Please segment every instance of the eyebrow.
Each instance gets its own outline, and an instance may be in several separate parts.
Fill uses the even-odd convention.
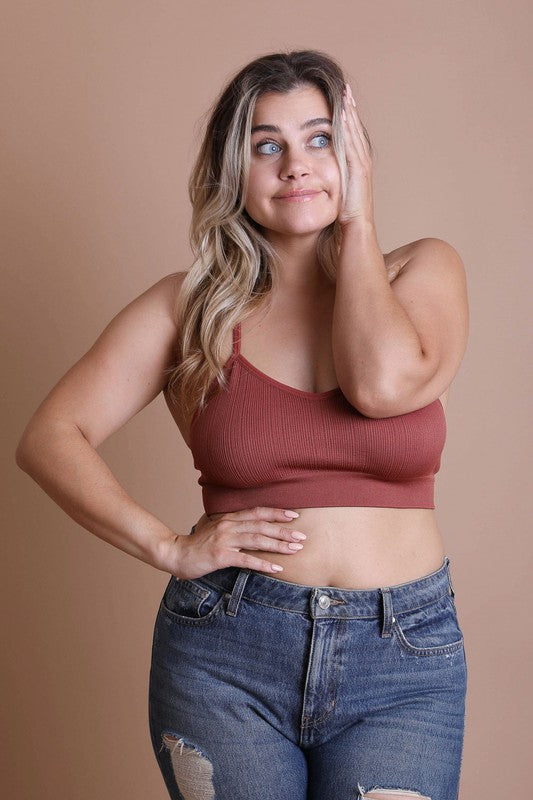
[[[332,121],[327,118],[320,117],[311,119],[302,124],[300,129],[302,130],[313,127],[317,125],[323,124],[327,124],[332,125]],[[272,133],[281,133],[281,130],[278,126],[263,124],[252,127],[251,134],[260,131]]]

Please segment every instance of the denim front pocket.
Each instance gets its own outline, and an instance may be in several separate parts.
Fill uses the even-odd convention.
[[[192,625],[205,625],[213,621],[222,609],[226,591],[220,588],[206,584],[200,579],[178,579],[172,576],[166,588],[161,601],[161,610],[174,621]]]
[[[393,630],[401,647],[409,653],[420,656],[443,655],[452,653],[463,647],[463,635],[458,623],[455,605],[450,594],[445,595],[419,608],[400,612],[394,612]]]

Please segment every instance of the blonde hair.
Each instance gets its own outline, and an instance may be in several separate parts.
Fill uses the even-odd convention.
[[[210,111],[203,140],[189,180],[189,195],[192,205],[192,217],[189,234],[194,260],[181,285],[175,311],[178,335],[174,351],[174,364],[165,371],[171,374],[164,393],[187,414],[202,410],[208,400],[208,389],[216,376],[221,390],[227,388],[222,349],[227,335],[237,322],[247,317],[271,295],[273,286],[272,267],[279,257],[244,208],[244,204],[250,161],[252,119],[257,99],[266,92],[287,92],[303,85],[315,85],[323,94],[332,112],[332,143],[339,163],[343,200],[346,192],[347,174],[341,116],[345,78],[339,65],[326,54],[314,49],[264,55],[254,60],[241,69],[222,91]],[[340,224],[336,221],[321,231],[317,244],[317,258],[326,275],[334,282],[341,235]],[[372,148],[367,131],[362,127],[371,152]]]

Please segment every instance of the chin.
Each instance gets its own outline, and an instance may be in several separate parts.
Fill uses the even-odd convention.
[[[272,220],[259,223],[264,234],[270,231],[279,235],[317,235],[323,230],[335,222],[338,216],[330,217],[312,220],[308,219],[295,220],[287,220],[283,222],[279,222]]]
[[[267,238],[269,233],[276,236],[293,237],[302,236],[300,237],[318,236],[323,229],[323,227],[309,226],[288,226],[279,228],[269,227],[263,227],[262,232]]]

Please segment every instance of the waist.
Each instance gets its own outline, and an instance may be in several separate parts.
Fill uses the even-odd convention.
[[[260,603],[267,603],[269,607],[301,614],[309,614],[315,618],[327,618],[352,619],[361,617],[367,620],[372,618],[383,619],[383,594],[380,587],[368,590],[362,590],[339,587],[329,585],[320,587],[331,589],[325,596],[316,591],[317,584],[306,584],[290,583],[272,576],[256,573],[252,569],[249,573],[242,591],[242,598]],[[444,596],[454,594],[450,571],[450,559],[446,554],[436,569],[410,582],[387,586],[393,612],[399,614],[427,604]],[[200,579],[201,581],[232,592],[241,571],[235,567],[227,567],[207,574]]]
[[[417,508],[345,507],[299,507],[292,502],[283,507],[299,511],[300,517],[283,525],[304,532],[307,536],[303,549],[292,554],[286,554],[244,549],[240,551],[280,564],[284,570],[276,574],[268,573],[270,577],[302,584],[321,586],[333,586],[356,589],[369,589],[406,582],[430,573],[440,565],[445,555],[445,548],[433,509]],[[222,513],[208,515],[211,520],[220,517]]]

